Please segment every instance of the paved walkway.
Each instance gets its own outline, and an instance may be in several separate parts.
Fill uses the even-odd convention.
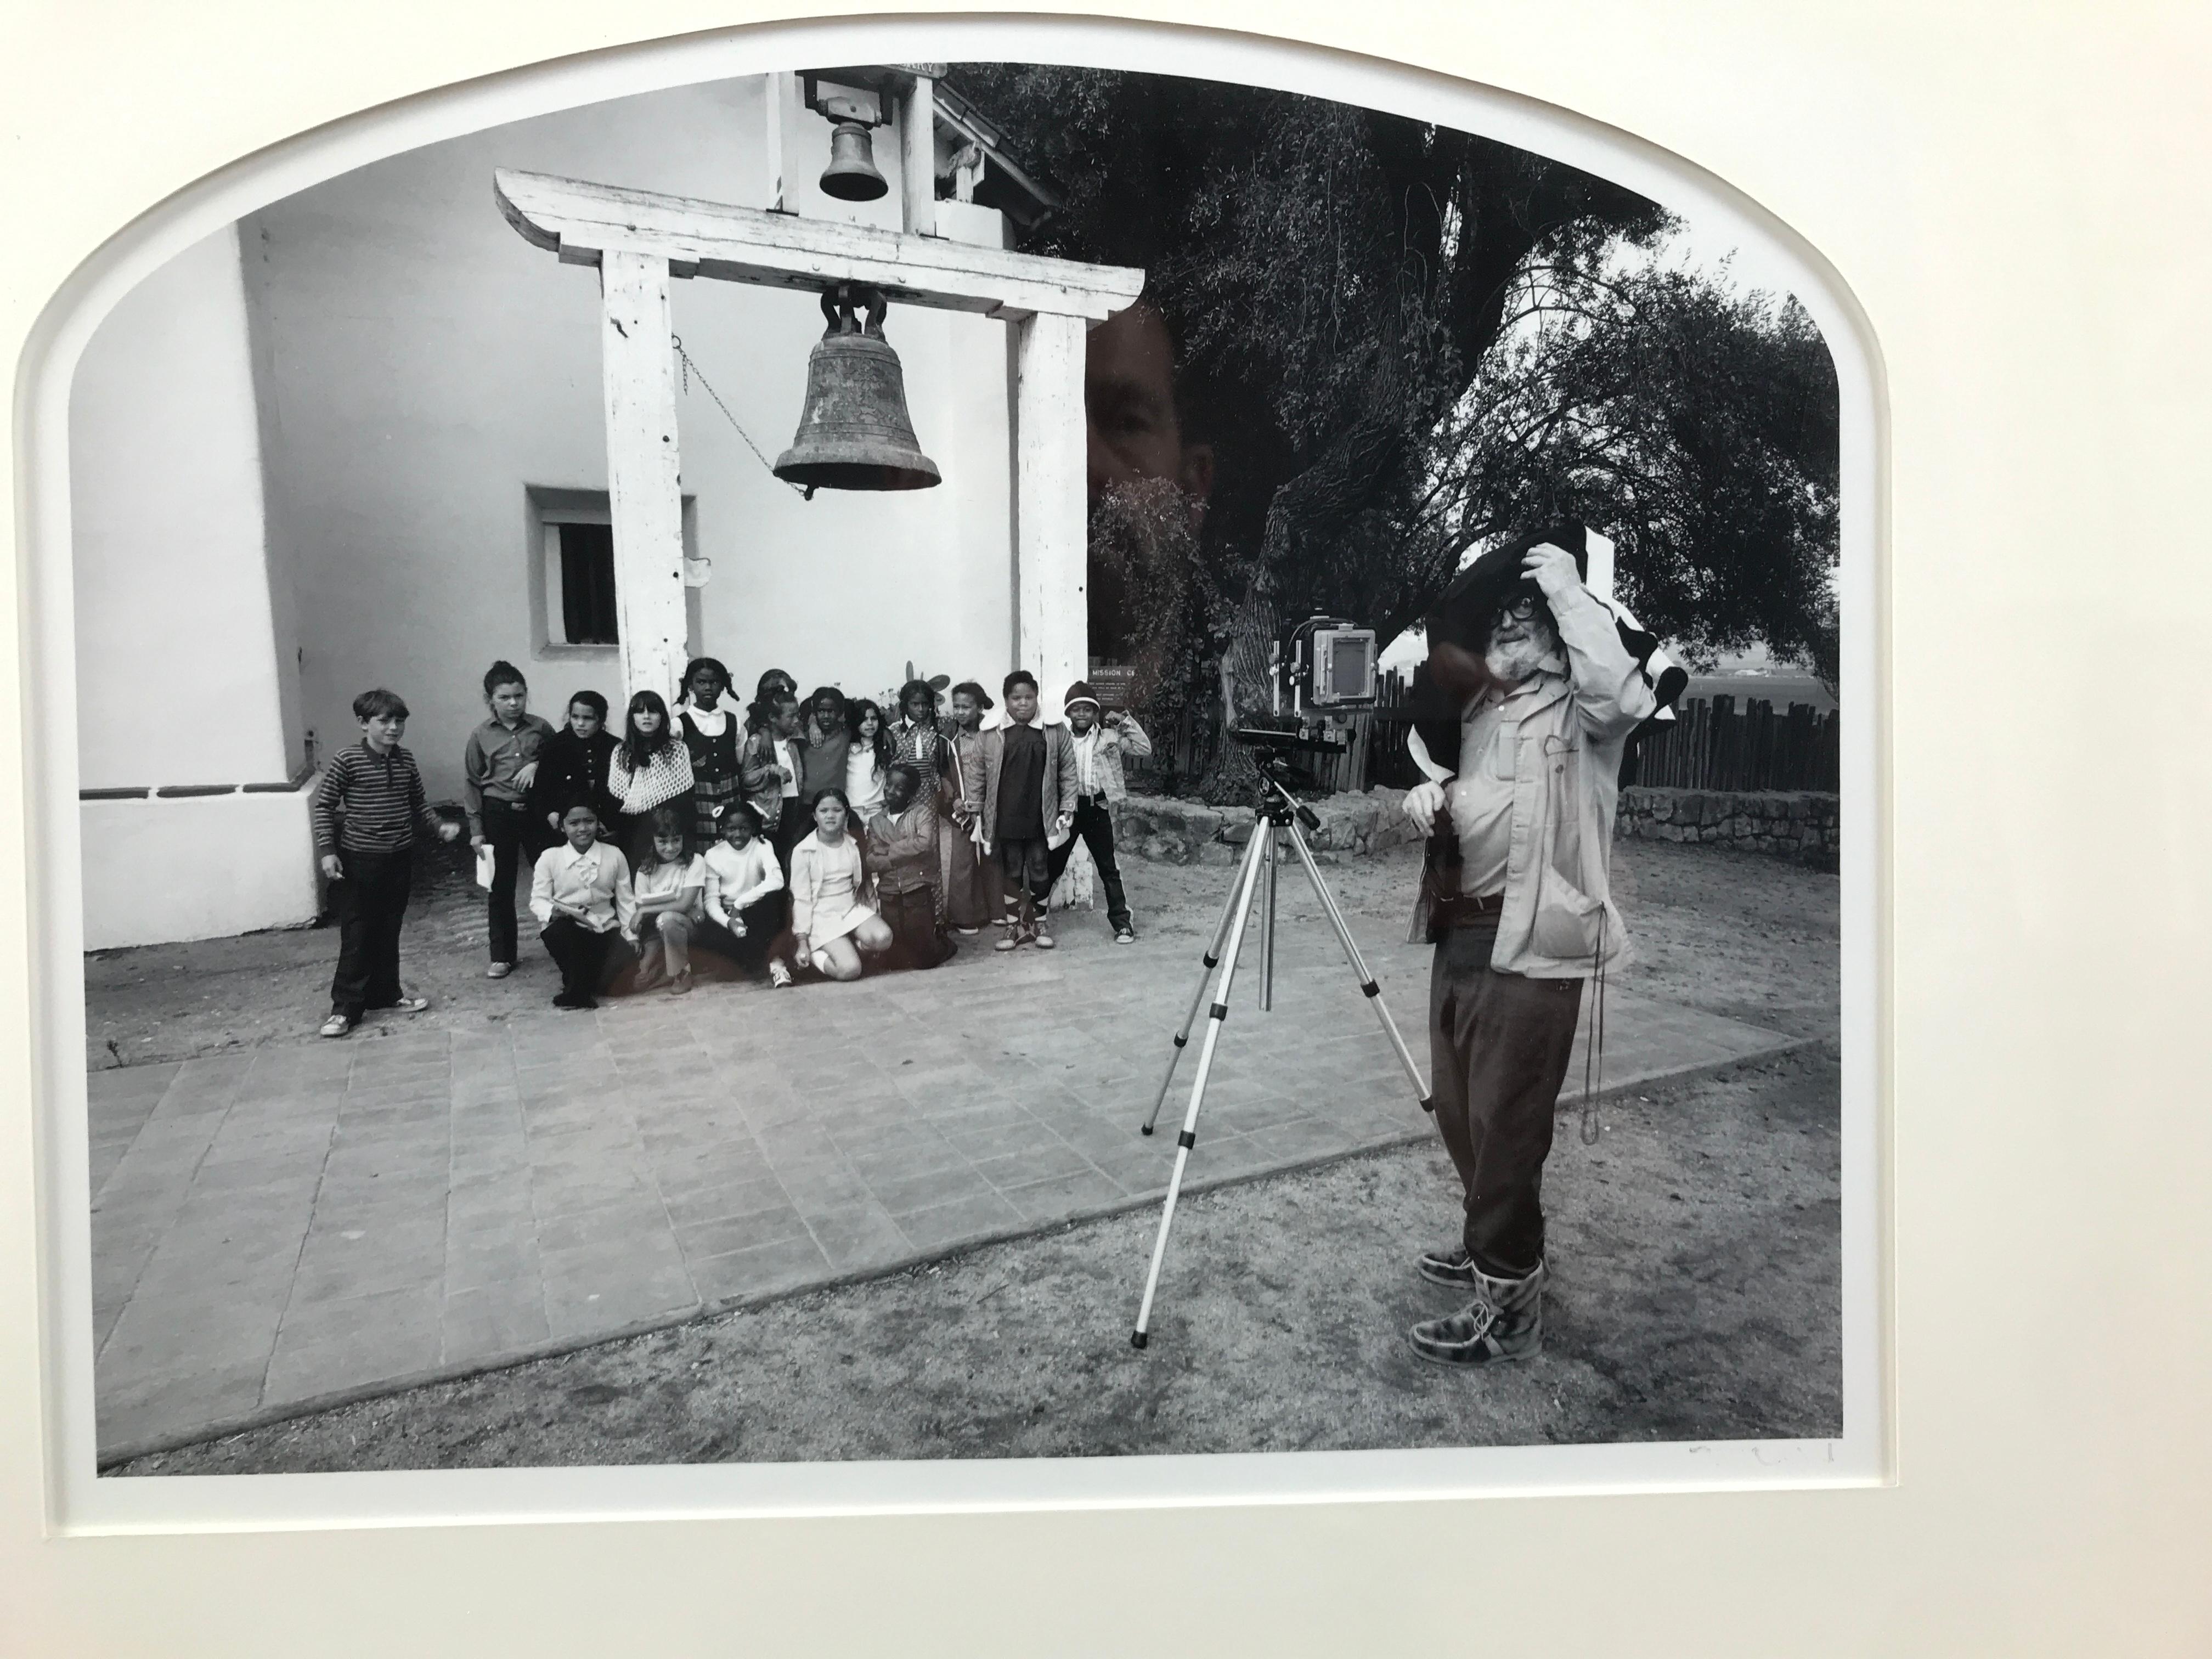
[[[1153,1139],[1137,1135],[1199,964],[1187,937],[1114,947],[1093,918],[1066,928],[1060,951],[1000,957],[972,942],[945,969],[784,992],[727,985],[608,1005],[595,1014],[523,1013],[480,1030],[405,1030],[97,1073],[90,1078],[99,1436],[102,1459],[345,1395],[503,1361],[851,1277],[1154,1199],[1164,1188],[1197,1043]],[[1324,927],[1286,924],[1272,1015],[1255,1010],[1250,945],[1193,1157],[1194,1188],[1431,1133]],[[1607,1085],[1612,1088],[1788,1048],[1784,1034],[1616,990],[1608,1006]],[[1355,931],[1425,1071],[1425,954],[1354,918]]]

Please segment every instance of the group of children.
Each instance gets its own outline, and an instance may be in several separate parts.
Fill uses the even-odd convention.
[[[561,730],[529,711],[526,679],[511,663],[495,662],[483,680],[488,718],[470,734],[464,753],[466,834],[489,869],[489,978],[504,978],[518,965],[517,884],[530,866],[530,908],[562,979],[556,1006],[588,1009],[612,988],[690,992],[701,966],[788,987],[799,970],[850,981],[870,963],[934,968],[957,949],[953,938],[997,926],[996,950],[1053,949],[1048,898],[1079,838],[1096,863],[1116,943],[1135,938],[1115,854],[1109,802],[1126,791],[1121,759],[1152,752],[1133,715],[1108,713],[1082,680],[1067,688],[1065,722],[1041,723],[1036,678],[1018,669],[1004,679],[1005,718],[986,726],[994,700],[974,681],[951,687],[948,717],[936,685],[913,678],[896,693],[897,716],[824,685],[801,702],[794,679],[779,669],[764,672],[742,718],[726,704],[731,678],[720,662],[704,657],[688,664],[677,708],[650,690],[629,697],[619,738],[608,730],[608,702],[592,690],[571,697]],[[457,839],[463,830],[431,811],[416,763],[400,744],[409,711],[396,694],[379,689],[354,700],[362,740],[333,757],[314,796],[312,822],[342,941],[324,1036],[345,1036],[371,1009],[426,1007],[398,982],[398,938],[417,841]]]

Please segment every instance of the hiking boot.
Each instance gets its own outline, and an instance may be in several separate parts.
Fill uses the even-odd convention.
[[[1473,1268],[1476,1289],[1474,1299],[1456,1314],[1414,1325],[1409,1335],[1418,1356],[1442,1365],[1476,1366],[1530,1358],[1541,1351],[1541,1295],[1546,1270],[1541,1264],[1522,1279],[1498,1279]]]
[[[1425,1251],[1417,1260],[1417,1270],[1423,1278],[1433,1283],[1466,1291],[1476,1288],[1476,1273],[1470,1254],[1463,1245]]]

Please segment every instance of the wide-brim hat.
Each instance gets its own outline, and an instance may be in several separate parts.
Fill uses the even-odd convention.
[[[1528,553],[1546,544],[1563,548],[1573,556],[1578,578],[1587,581],[1589,571],[1589,527],[1575,521],[1563,521],[1518,536],[1482,555],[1456,576],[1422,619],[1431,647],[1439,640],[1481,653],[1488,641],[1481,635],[1508,599],[1522,588],[1541,598],[1540,588],[1522,568]],[[1654,720],[1672,719],[1672,708],[1687,687],[1688,674],[1665,653],[1657,636],[1642,628],[1618,599],[1599,599],[1613,617],[1621,643],[1636,662],[1656,700]],[[1413,688],[1418,726],[1432,750],[1440,741],[1456,751],[1456,708],[1449,708],[1423,666],[1416,673]]]

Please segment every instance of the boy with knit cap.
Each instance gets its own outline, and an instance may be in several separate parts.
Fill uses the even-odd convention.
[[[1133,943],[1134,933],[1115,851],[1110,803],[1127,795],[1122,768],[1123,757],[1142,757],[1152,754],[1152,743],[1132,714],[1104,712],[1091,684],[1079,679],[1069,685],[1062,704],[1072,737],[1077,778],[1070,836],[1049,853],[1051,882],[1057,884],[1079,838],[1090,852],[1106,893],[1109,921],[1117,944]]]

